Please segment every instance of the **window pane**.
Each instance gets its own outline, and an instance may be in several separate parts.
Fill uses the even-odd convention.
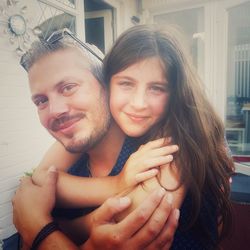
[[[201,78],[204,79],[204,8],[194,8],[196,9],[191,9],[174,12],[157,15],[154,18],[154,22],[159,24],[164,26],[164,24],[174,26],[181,30],[185,36],[193,59],[193,62],[196,67]]]
[[[65,5],[66,6],[70,7],[71,8],[75,8],[76,7],[75,4],[75,0],[55,0]]]
[[[228,11],[228,62],[227,85],[227,102],[226,125],[226,132],[229,145],[233,154],[237,160],[250,163],[250,14],[250,2],[248,2],[232,8]]]
[[[38,24],[35,30],[38,30],[40,32],[39,37],[41,37],[45,39],[50,36],[50,34],[56,30],[64,28],[68,28],[70,30],[74,33],[75,33],[75,16],[69,14],[63,11],[51,6],[43,3],[39,1],[38,2],[40,9],[40,13],[39,17]]]

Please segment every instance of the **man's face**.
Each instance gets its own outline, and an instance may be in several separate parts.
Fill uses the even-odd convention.
[[[89,70],[89,66],[81,52],[75,49],[64,49],[45,56],[38,60],[30,69],[28,74],[32,100],[37,107],[40,121],[44,127],[48,130],[50,134],[63,144],[68,151],[73,152],[82,152],[88,150],[102,139],[108,130],[110,121],[110,116],[107,104],[106,95],[105,91]]]

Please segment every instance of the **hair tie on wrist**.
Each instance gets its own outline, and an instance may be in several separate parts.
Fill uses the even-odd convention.
[[[53,221],[49,223],[42,228],[36,236],[34,240],[33,241],[31,248],[31,250],[36,250],[42,241],[48,236],[55,231],[59,230],[59,228],[56,222]]]

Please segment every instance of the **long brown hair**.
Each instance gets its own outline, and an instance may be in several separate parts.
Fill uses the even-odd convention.
[[[180,169],[181,175],[181,183],[187,187],[191,196],[192,206],[192,216],[188,226],[192,226],[196,223],[204,197],[208,191],[217,210],[217,214],[222,228],[221,236],[225,234],[231,225],[231,208],[229,199],[230,191],[229,179],[233,172],[234,168],[233,162],[228,152],[224,136],[224,126],[206,97],[204,89],[196,72],[192,66],[181,45],[171,32],[163,31],[151,26],[141,25],[131,28],[122,34],[118,39],[111,50],[104,59],[104,76],[106,84],[109,84],[111,77],[115,74],[125,69],[131,65],[141,60],[155,56],[159,57],[165,66],[166,78],[169,82],[170,98],[165,115],[159,124],[149,131],[150,139],[161,136],[171,136],[180,149],[175,161]]]

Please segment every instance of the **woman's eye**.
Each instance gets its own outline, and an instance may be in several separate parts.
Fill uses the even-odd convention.
[[[118,84],[123,87],[126,88],[132,87],[133,84],[131,82],[125,81],[121,81],[123,82],[119,82]]]
[[[163,93],[167,91],[167,88],[164,86],[151,86],[150,89],[152,92],[159,93]]]

